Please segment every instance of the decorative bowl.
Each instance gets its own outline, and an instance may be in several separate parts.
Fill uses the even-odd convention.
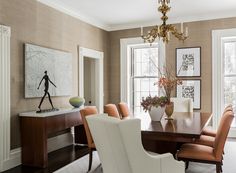
[[[78,108],[85,103],[85,99],[81,97],[77,96],[78,97],[73,97],[69,99],[69,102],[73,107]]]

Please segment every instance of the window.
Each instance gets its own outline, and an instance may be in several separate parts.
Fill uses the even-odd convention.
[[[228,105],[229,104],[236,105],[236,38],[232,39],[227,39],[223,41],[223,49],[224,73],[223,75],[224,79],[224,107]],[[236,127],[236,122],[232,122],[232,127]]]
[[[146,44],[142,44],[142,45],[133,46],[131,49],[131,95],[130,93],[131,99],[131,106],[135,115],[143,112],[140,102],[141,102],[143,97],[159,95],[158,88],[158,86],[153,84],[158,80],[159,53],[159,51],[158,44],[152,44],[152,46]]]
[[[148,43],[143,44],[143,40],[140,36],[136,38],[125,38],[120,40],[120,97],[120,101],[126,102],[131,110],[134,114],[134,115],[138,115],[143,110],[140,106],[140,101],[141,103],[142,97],[148,96],[149,94],[154,95],[159,95],[157,86],[153,86],[155,81],[156,83],[158,72],[157,66],[161,67],[165,66],[165,45],[162,41],[153,43],[151,47]]]
[[[224,88],[224,93],[225,97],[224,98],[225,106],[229,104],[236,104],[236,40],[234,41],[228,41],[224,42],[224,79],[225,83]]]

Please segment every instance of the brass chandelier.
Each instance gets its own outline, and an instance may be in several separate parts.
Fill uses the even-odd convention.
[[[181,32],[178,32],[174,25],[169,24],[165,24],[168,19],[168,17],[166,15],[169,10],[170,12],[171,7],[169,6],[170,2],[170,0],[158,0],[158,2],[160,5],[158,9],[158,11],[162,13],[163,17],[162,15],[161,20],[163,21],[162,25],[158,26],[155,26],[154,28],[149,31],[147,35],[143,35],[143,29],[141,26],[141,37],[143,38],[144,42],[153,43],[158,36],[159,39],[162,38],[163,42],[167,44],[170,39],[170,33],[180,40],[184,41],[185,40],[188,38],[188,27],[185,28],[185,33],[183,30],[183,23],[181,23]]]

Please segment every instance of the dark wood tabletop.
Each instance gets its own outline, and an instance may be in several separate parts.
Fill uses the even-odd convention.
[[[189,142],[193,141],[197,138],[199,138],[201,134],[204,127],[207,126],[212,117],[212,113],[191,112],[183,113],[178,112],[174,112],[172,116],[174,120],[166,120],[164,115],[160,122],[155,121],[151,121],[149,115],[144,115],[136,116],[136,118],[140,118],[141,119],[141,123],[142,137],[147,138],[154,140],[172,141],[179,142]]]

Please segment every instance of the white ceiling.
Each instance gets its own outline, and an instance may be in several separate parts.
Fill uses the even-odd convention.
[[[108,31],[140,27],[141,26],[149,26],[159,24],[161,15],[157,10],[157,0],[37,0],[54,8],[70,15],[78,18],[86,22],[106,30]],[[167,15],[169,18],[168,23],[173,23],[195,21],[213,19],[219,18],[232,17],[236,16],[236,0],[171,0],[171,5],[172,9]]]

